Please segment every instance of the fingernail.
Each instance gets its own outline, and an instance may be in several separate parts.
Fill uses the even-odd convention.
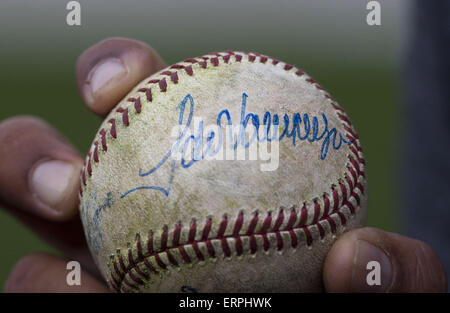
[[[127,70],[122,61],[118,58],[108,58],[101,61],[93,67],[89,73],[85,84],[88,88],[87,89],[87,97],[95,98],[97,92],[104,87],[116,81],[121,79],[126,76]]]
[[[60,212],[64,210],[67,200],[74,194],[73,190],[77,181],[78,168],[73,164],[58,160],[50,160],[38,164],[33,170],[30,177],[30,189],[34,196],[54,210]]]
[[[392,279],[392,266],[390,260],[383,250],[368,242],[363,240],[357,240],[356,245],[351,283],[350,288],[352,292],[385,292],[390,286]]]

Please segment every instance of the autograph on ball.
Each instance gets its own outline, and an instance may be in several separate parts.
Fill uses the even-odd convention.
[[[329,129],[327,116],[323,113],[318,117],[307,114],[294,113],[291,118],[284,113],[280,135],[280,115],[266,111],[261,119],[258,114],[246,113],[248,95],[243,92],[240,119],[236,132],[236,127],[233,123],[229,110],[225,109],[219,112],[214,130],[208,132],[205,141],[204,134],[204,121],[200,118],[194,126],[196,130],[193,135],[189,130],[193,122],[195,104],[194,99],[190,94],[186,95],[177,107],[179,114],[176,139],[171,148],[154,167],[146,171],[139,169],[138,176],[143,177],[150,176],[161,168],[165,163],[170,162],[170,171],[167,187],[155,186],[139,186],[131,189],[122,194],[121,199],[132,193],[141,190],[153,190],[161,192],[168,198],[172,183],[178,162],[182,169],[186,169],[203,160],[217,157],[223,148],[223,143],[226,139],[228,150],[244,150],[251,149],[255,144],[268,143],[276,143],[286,140],[290,140],[295,148],[300,141],[321,142],[320,159],[326,160],[330,146],[336,150],[340,149],[343,143],[351,145],[351,141],[345,139],[341,133],[334,128]],[[190,105],[186,123],[183,125],[187,103]],[[247,135],[252,132],[252,137]],[[223,130],[225,127],[225,135]]]

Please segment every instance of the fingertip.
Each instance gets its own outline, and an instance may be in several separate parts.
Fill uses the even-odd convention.
[[[76,67],[77,82],[80,93],[85,103],[90,110],[100,115],[106,115],[135,85],[143,79],[165,67],[164,62],[154,49],[142,42],[135,40],[124,38],[108,38],[92,46],[82,53],[78,59]]]
[[[11,270],[8,278],[4,286],[4,291],[8,293],[35,293],[40,292],[49,293],[92,292],[102,293],[108,291],[105,285],[80,268],[78,269],[68,266],[69,261],[60,259],[54,256],[44,253],[35,253],[24,257],[15,264]],[[71,284],[68,283],[68,275],[71,276],[73,270],[79,270],[79,283]]]
[[[74,217],[78,212],[78,200],[77,193],[79,185],[79,174],[83,165],[81,159],[67,161],[51,159],[44,159],[37,162],[30,170],[28,179],[30,191],[36,202],[41,202],[43,207],[49,207],[51,213],[57,220],[62,221],[68,220]]]
[[[350,278],[352,275],[355,252],[355,247],[353,238],[350,233],[346,233],[339,238],[332,247],[327,255],[324,266],[323,275],[325,290],[328,292],[336,293],[349,292],[350,288]]]
[[[327,256],[324,266],[323,280],[326,290],[330,292],[445,292],[447,288],[447,277],[443,266],[434,250],[425,243],[411,238],[369,227],[365,227],[348,232],[339,237]]]
[[[11,268],[10,273],[4,285],[3,289],[5,293],[12,293],[16,292],[18,284],[21,282],[29,280],[27,279],[28,271],[26,270],[28,267],[30,256],[26,256],[21,259]]]
[[[383,241],[380,240],[380,230],[368,227],[364,227],[348,232],[339,237],[328,254],[325,262],[324,271],[324,283],[325,287],[328,292],[384,292],[388,290],[391,285],[393,273],[391,262],[389,257],[384,248]],[[375,274],[379,274],[374,281],[370,275],[373,265],[380,270]]]
[[[63,221],[72,218],[78,211],[78,197],[79,175],[83,160],[78,153],[62,135],[44,121],[37,118],[26,116],[20,116],[5,120],[0,123],[0,155],[2,155],[2,162],[0,162],[0,202],[4,203],[7,207],[11,206],[44,218],[56,221]]]

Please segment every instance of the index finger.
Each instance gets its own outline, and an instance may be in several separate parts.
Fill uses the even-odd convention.
[[[88,108],[95,113],[104,116],[139,82],[150,75],[162,69],[166,66],[164,62],[154,49],[142,42],[125,38],[108,38],[96,44],[89,48],[81,54],[77,62],[76,69],[77,83],[80,94]]]

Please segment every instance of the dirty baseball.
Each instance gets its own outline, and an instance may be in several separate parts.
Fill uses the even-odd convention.
[[[89,247],[99,269],[112,290],[120,292],[255,292],[294,292],[323,290],[322,269],[327,253],[338,236],[347,231],[364,225],[367,205],[367,188],[364,160],[358,136],[343,108],[314,79],[297,67],[260,54],[227,51],[189,59],[170,66],[139,83],[106,117],[94,139],[81,174],[80,213]]]

